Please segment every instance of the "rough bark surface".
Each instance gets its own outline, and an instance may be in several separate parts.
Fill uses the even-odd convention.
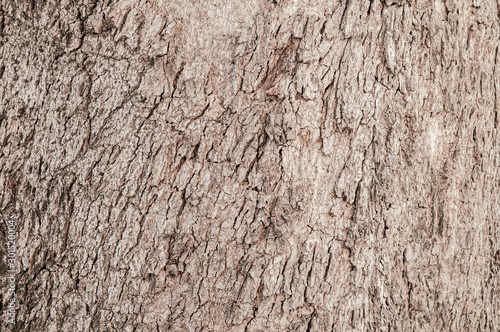
[[[40,331],[500,331],[500,145],[499,117],[500,87],[500,5],[497,1],[439,0],[299,0],[15,1],[3,0],[0,9],[0,230],[0,309],[6,305],[5,255],[6,219],[17,219],[18,239],[17,322],[13,327],[2,316],[1,330]]]

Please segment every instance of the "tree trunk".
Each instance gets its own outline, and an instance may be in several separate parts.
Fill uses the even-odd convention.
[[[0,10],[0,191],[1,232],[0,292],[1,330],[44,331],[500,331],[500,140],[499,121],[500,79],[500,5],[497,1],[439,0],[282,0],[34,1],[3,1]],[[7,249],[9,222],[17,225],[15,324],[7,320],[9,272]]]

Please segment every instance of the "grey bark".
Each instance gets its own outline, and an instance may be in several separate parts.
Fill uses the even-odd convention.
[[[17,323],[11,326],[2,315],[1,330],[40,331],[500,331],[500,134],[499,130],[500,66],[500,6],[497,1],[351,0],[98,1],[3,1],[0,10],[0,210],[1,214],[0,310],[6,311],[6,220],[16,219],[18,232]]]

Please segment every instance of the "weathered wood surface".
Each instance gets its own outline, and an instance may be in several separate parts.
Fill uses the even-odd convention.
[[[18,222],[18,239],[17,324],[13,327],[2,318],[1,330],[31,331],[500,331],[500,143],[499,120],[500,84],[500,3],[496,1],[313,0],[101,1],[2,1],[0,12],[0,201],[2,245],[6,235],[6,220],[13,218]],[[1,277],[0,294],[5,294],[7,281]],[[0,275],[5,275],[6,263],[1,259]]]

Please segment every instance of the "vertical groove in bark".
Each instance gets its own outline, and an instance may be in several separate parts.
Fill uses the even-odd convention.
[[[17,296],[19,303],[15,329],[34,331],[206,331],[345,331],[364,330],[403,331],[466,330],[493,331],[499,330],[500,204],[498,101],[500,96],[499,7],[495,1],[308,1],[176,1],[50,2],[1,2],[0,16],[0,237],[5,244],[7,219],[17,219],[19,236]],[[1,247],[0,276],[6,274],[5,247]],[[6,295],[7,283],[2,276],[0,288]],[[1,321],[1,330],[12,328],[5,319]],[[0,294],[0,307],[4,309],[7,298]]]

